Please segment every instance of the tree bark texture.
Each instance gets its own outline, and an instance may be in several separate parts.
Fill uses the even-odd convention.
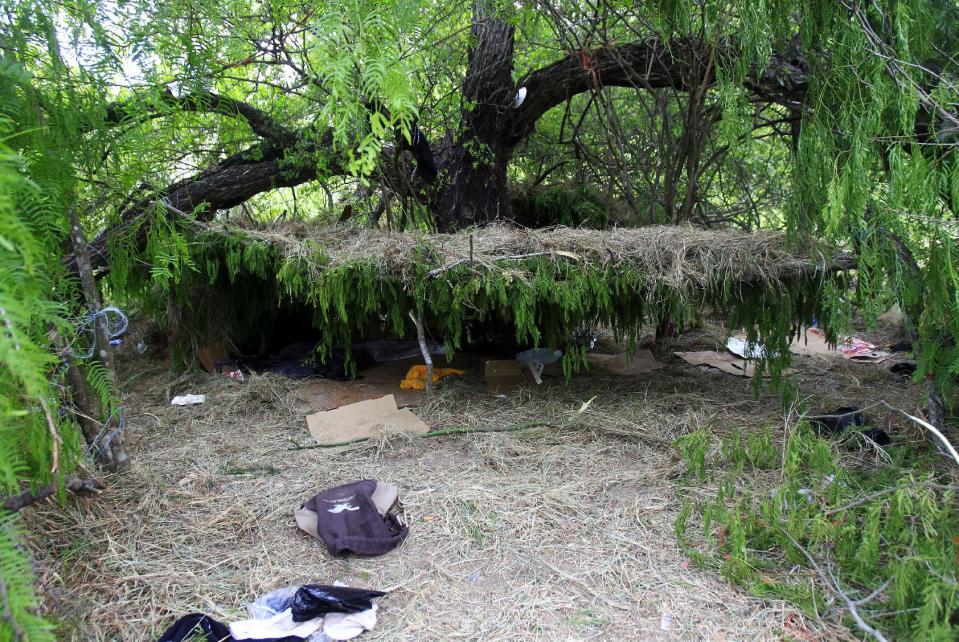
[[[110,340],[110,334],[106,318],[102,315],[97,314],[102,308],[101,298],[91,263],[89,249],[76,210],[71,207],[69,211],[70,236],[85,302],[94,318],[94,358],[98,359],[109,374],[112,381],[117,381],[113,367]],[[105,449],[97,439],[91,444],[100,463],[107,469],[115,472],[125,468],[128,463],[128,456],[124,448],[124,431],[119,427],[111,437]],[[90,417],[96,417],[101,414],[91,401],[81,374],[77,373],[69,373],[79,397],[73,401],[90,405],[79,410]],[[86,437],[89,430],[81,422]],[[79,380],[73,380],[79,375]]]
[[[474,6],[474,18],[471,32],[477,46],[469,53],[469,67],[462,86],[462,110],[459,130],[454,137],[454,143],[446,159],[440,195],[432,207],[439,229],[460,228],[486,221],[510,217],[511,211],[507,178],[507,168],[513,148],[502,135],[502,124],[509,116],[515,93],[512,75],[514,44],[514,28],[488,15],[482,2]]]

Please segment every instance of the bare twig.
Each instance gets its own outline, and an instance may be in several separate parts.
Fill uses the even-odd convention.
[[[880,401],[879,403],[889,409],[902,415],[916,423],[936,436],[946,449],[953,460],[959,465],[959,454],[942,432],[930,423],[912,415],[884,401]]]
[[[890,584],[893,578],[892,575],[881,585],[864,598],[855,601],[856,606],[861,606],[869,603],[881,594]]]
[[[59,446],[63,442],[57,430],[56,424],[53,418],[49,408],[45,400],[41,397],[39,402],[44,412],[46,418],[52,441],[52,462],[51,473],[55,473],[58,469],[59,457]]]
[[[938,484],[931,482],[917,482],[888,488],[862,497],[840,507],[824,512],[823,515],[827,516],[841,512],[862,505],[871,501],[900,490],[905,490],[913,488],[932,488],[940,490],[959,490],[959,486],[955,485],[950,485]]]
[[[841,589],[836,579],[828,575],[806,549],[788,532],[784,529],[780,527],[779,529],[804,556],[813,568],[819,575],[822,579],[845,604],[847,609],[860,629],[880,642],[889,642],[882,633],[870,626],[863,620],[858,611],[857,606],[861,605],[847,596]]]

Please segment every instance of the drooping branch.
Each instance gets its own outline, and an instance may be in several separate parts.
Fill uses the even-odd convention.
[[[247,103],[208,91],[195,91],[182,97],[175,96],[168,87],[162,91],[147,97],[140,96],[108,105],[106,110],[105,121],[108,125],[138,123],[167,116],[176,111],[215,113],[244,120],[255,134],[267,140],[291,142],[295,138],[293,132],[277,124],[270,115]]]
[[[147,226],[138,225],[141,217],[155,206],[157,199],[163,199],[175,208],[187,212],[203,207],[200,218],[210,219],[216,211],[236,206],[261,193],[282,187],[293,187],[317,178],[316,164],[312,162],[296,162],[286,159],[280,149],[268,145],[256,147],[231,157],[210,169],[178,182],[155,194],[148,195],[134,203],[123,212],[120,223],[104,230],[90,243],[92,268],[97,271],[108,265],[107,247],[109,240],[132,232],[133,236],[127,241],[141,248],[146,245]],[[76,257],[69,254],[65,262],[69,270],[76,271]],[[340,171],[336,162],[330,162],[329,169],[335,173]],[[253,160],[264,156],[263,160]]]

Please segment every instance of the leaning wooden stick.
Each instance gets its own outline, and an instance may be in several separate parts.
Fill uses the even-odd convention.
[[[431,396],[433,391],[433,362],[426,341],[425,336],[424,325],[421,312],[414,315],[412,310],[408,313],[416,327],[418,340],[422,355],[426,365],[427,371],[425,384],[427,396]]]

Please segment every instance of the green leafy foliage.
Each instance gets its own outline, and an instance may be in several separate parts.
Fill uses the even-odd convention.
[[[704,429],[677,439],[676,450],[687,466],[689,484],[707,483],[716,490],[710,499],[685,502],[676,524],[676,534],[685,552],[700,566],[714,569],[757,596],[791,601],[813,617],[822,617],[835,595],[792,541],[798,542],[853,600],[861,600],[879,588],[879,594],[858,608],[864,619],[892,639],[953,640],[959,631],[959,546],[955,486],[937,480],[931,454],[903,444],[889,450],[893,461],[880,467],[855,464],[857,459],[842,452],[863,441],[854,435],[843,445],[820,438],[804,423],[789,432],[783,449],[777,447],[770,427],[749,431],[735,430],[718,441]]]
[[[50,481],[52,474],[52,451],[59,448],[58,465],[68,471],[79,454],[76,439],[67,438],[63,444],[53,444],[52,439],[63,437],[51,435],[47,421],[55,421],[59,398],[47,372],[57,361],[43,343],[46,327],[59,322],[59,307],[49,298],[51,282],[47,269],[49,237],[43,232],[44,218],[51,212],[43,194],[26,180],[20,171],[21,161],[0,143],[0,488],[5,493],[19,492],[21,480]],[[36,606],[32,583],[33,574],[29,561],[19,546],[15,517],[0,516],[0,601],[4,614],[0,621],[0,639],[54,640],[49,629],[35,613]],[[9,121],[0,120],[0,131],[9,133]]]

